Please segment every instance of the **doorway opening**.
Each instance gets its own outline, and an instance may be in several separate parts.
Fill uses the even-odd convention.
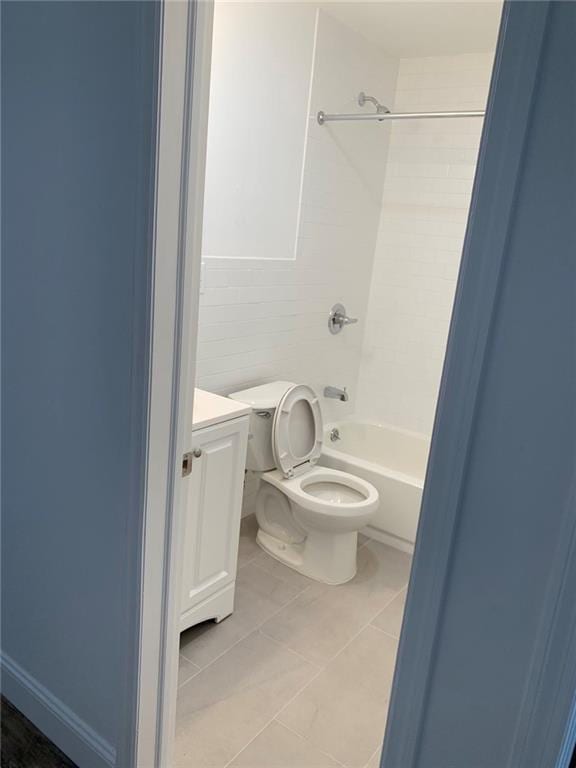
[[[374,768],[379,764],[437,398],[502,8],[499,3],[268,3],[216,2],[214,10],[200,289],[194,410],[182,516],[182,593],[174,765],[204,768],[344,766]]]

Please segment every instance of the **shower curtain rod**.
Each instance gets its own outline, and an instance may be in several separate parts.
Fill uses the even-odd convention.
[[[483,117],[486,111],[480,110],[473,111],[451,111],[422,113],[418,112],[395,113],[387,112],[347,114],[327,114],[323,111],[317,112],[317,120],[320,125],[324,125],[326,122],[339,121],[378,121],[416,119],[460,118],[475,117]]]

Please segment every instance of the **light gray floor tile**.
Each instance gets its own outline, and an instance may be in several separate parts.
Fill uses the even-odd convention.
[[[368,625],[321,673],[280,714],[277,719],[321,750],[328,752],[348,768],[363,768],[371,758],[383,738],[395,661],[397,641]]]
[[[188,659],[200,667],[204,667],[227,650],[239,640],[249,634],[270,616],[300,593],[301,589],[278,578],[253,563],[249,563],[239,570],[236,582],[235,609],[233,614],[218,624],[211,622],[205,622],[182,633],[180,641],[180,651]]]
[[[261,549],[259,555],[254,559],[253,563],[285,582],[300,588],[301,590],[314,584],[315,582],[306,576],[285,565],[262,550]]]
[[[236,645],[211,665],[197,674],[179,690],[177,713],[175,765],[179,768],[222,768],[249,743],[280,710],[316,673],[317,669],[298,656],[258,632],[254,632]]]
[[[180,653],[179,659],[178,682],[179,686],[183,684],[199,671],[199,667],[187,659]]]
[[[262,549],[252,562],[258,565],[279,578],[289,583],[303,588],[317,583],[315,581],[280,562],[263,550]],[[371,540],[367,537],[359,533],[358,547]],[[359,539],[362,535],[362,541]]]
[[[256,542],[256,536],[258,527],[255,515],[249,515],[241,520],[239,545],[238,554],[238,566],[239,568],[252,560],[262,551]]]
[[[339,768],[339,764],[330,757],[318,750],[312,745],[274,720],[232,761],[229,768]]]
[[[381,749],[378,749],[374,754],[368,763],[367,762],[366,768],[380,768]]]
[[[404,610],[407,590],[405,588],[395,599],[384,608],[372,622],[373,625],[393,636],[399,638]]]
[[[408,581],[411,559],[409,555],[377,542],[371,541],[360,548],[358,554],[358,572],[355,578],[347,584],[335,587],[314,583],[293,601],[265,623],[261,628],[264,633],[278,640],[320,666],[325,665],[346,645],[359,630],[373,619]]]

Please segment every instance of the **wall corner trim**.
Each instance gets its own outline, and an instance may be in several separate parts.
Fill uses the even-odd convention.
[[[0,658],[0,665],[2,681],[2,693],[28,718],[33,722],[67,755],[82,768],[113,768],[116,764],[116,749],[57,697],[9,656],[2,651]]]

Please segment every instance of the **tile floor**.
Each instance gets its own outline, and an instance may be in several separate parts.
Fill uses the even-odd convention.
[[[219,625],[210,622],[191,629],[181,635],[180,676],[177,713],[176,764],[181,768],[377,768],[387,711],[411,558],[402,552],[362,537],[359,544],[357,577],[339,588],[321,585],[295,572],[269,557],[255,544],[256,522],[252,515],[243,521],[240,541],[235,613]]]

